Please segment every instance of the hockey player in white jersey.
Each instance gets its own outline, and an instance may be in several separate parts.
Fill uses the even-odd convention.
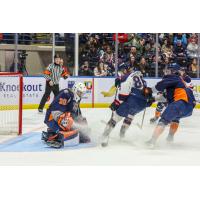
[[[110,108],[113,112],[111,117],[106,126],[103,135],[102,142],[102,146],[104,147],[108,145],[109,135],[110,133],[114,128],[118,122],[125,118],[122,126],[120,130],[120,137],[124,137],[125,133],[131,124],[133,119],[135,115],[151,105],[154,100],[152,96],[152,92],[151,88],[147,87],[146,81],[144,80],[141,72],[139,71],[135,71],[126,74],[120,78],[120,86],[117,91],[115,98],[113,102],[110,106]],[[125,65],[121,67],[128,67]]]

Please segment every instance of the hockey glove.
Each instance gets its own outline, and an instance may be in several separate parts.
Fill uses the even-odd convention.
[[[115,79],[115,87],[118,88],[121,86],[121,79],[119,77]]]
[[[147,98],[148,98],[152,97],[152,93],[153,93],[152,89],[150,87],[146,87],[142,89],[144,90],[142,91],[144,96]]]
[[[153,103],[155,102],[155,98],[152,96],[148,98],[147,99],[147,107],[150,107],[152,104]]]
[[[110,105],[110,109],[113,111],[117,110],[119,108],[120,104],[121,103],[117,100],[113,100],[115,101]]]

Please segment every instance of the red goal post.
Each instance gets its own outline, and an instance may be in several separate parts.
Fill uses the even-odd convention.
[[[0,72],[0,135],[3,134],[11,134],[16,133],[19,135],[23,134],[22,133],[22,116],[23,96],[23,76],[21,73],[13,72]]]

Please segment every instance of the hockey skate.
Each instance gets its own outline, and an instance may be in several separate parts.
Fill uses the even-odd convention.
[[[127,127],[122,125],[121,129],[120,130],[120,139],[126,138],[125,137],[125,133],[127,128],[125,128]]]
[[[174,135],[170,134],[169,133],[166,139],[168,143],[173,143],[174,139]]]
[[[41,140],[45,141],[46,143],[48,141],[49,137],[51,137],[56,134],[56,133],[52,131],[48,128],[47,127],[47,131],[42,131]]]
[[[46,142],[47,141],[49,136],[48,137],[48,132],[42,131],[41,140],[44,140]]]
[[[109,134],[103,134],[102,139],[102,141],[101,146],[104,147],[108,146]]]
[[[116,124],[116,122],[111,118],[106,126],[106,127],[103,134],[102,139],[102,141],[101,146],[104,147],[108,146],[109,136],[111,131],[112,131]]]
[[[148,148],[153,149],[155,148],[155,140],[151,139],[149,140],[145,143]]]
[[[46,141],[46,143],[47,145],[54,148],[59,148],[64,147],[64,138],[63,134],[59,133],[58,133],[56,137],[54,137],[54,139],[47,138],[49,139]]]
[[[38,109],[38,114],[43,114],[43,109]]]
[[[49,147],[58,148],[64,147],[64,142],[60,141],[57,141],[53,140],[51,141],[47,141],[46,143]]]

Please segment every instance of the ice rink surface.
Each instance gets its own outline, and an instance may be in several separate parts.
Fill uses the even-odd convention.
[[[170,145],[166,143],[166,138],[168,131],[168,127],[159,140],[156,149],[147,149],[144,143],[151,137],[155,125],[149,125],[149,120],[154,114],[154,108],[147,108],[143,130],[139,129],[136,123],[141,123],[142,113],[136,116],[134,121],[127,133],[124,140],[119,140],[119,131],[121,123],[119,123],[112,133],[109,142],[109,147],[103,148],[99,145],[102,132],[104,131],[105,125],[102,121],[108,121],[112,112],[108,109],[104,109],[101,108],[97,109],[82,109],[83,114],[87,119],[92,130],[91,138],[98,146],[88,148],[60,150],[55,151],[27,152],[0,152],[0,165],[200,165],[200,110],[195,108],[193,116],[182,120],[180,124],[180,128],[177,133],[174,143]],[[45,114],[38,114],[36,110],[25,110],[23,114],[23,133],[27,134],[35,132],[35,134],[40,134],[41,131],[47,129],[43,123]],[[0,142],[13,138],[13,136],[0,136]]]

